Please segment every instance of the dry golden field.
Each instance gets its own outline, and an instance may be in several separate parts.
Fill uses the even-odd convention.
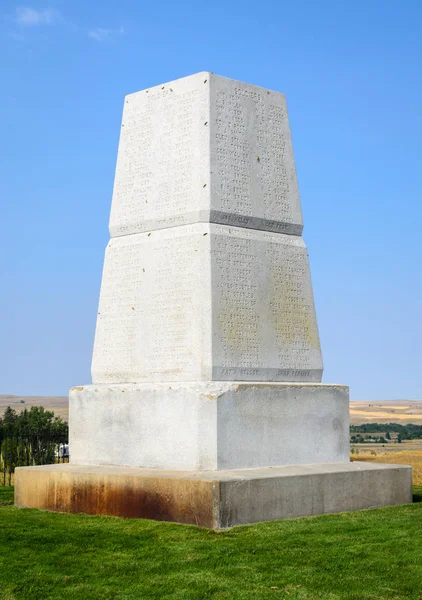
[[[350,401],[350,416],[351,424],[357,425],[367,423],[399,423],[403,425],[410,423],[422,425],[422,401]],[[413,485],[422,485],[422,440],[405,440],[400,444],[396,443],[380,444],[352,444],[351,460],[357,460],[401,464],[407,464],[412,466],[413,480]]]
[[[32,406],[42,406],[47,410],[53,411],[56,416],[60,416],[63,420],[68,421],[68,398],[65,396],[60,397],[48,396],[22,396],[7,394],[0,394],[0,418],[3,414],[5,409],[9,406],[19,412],[25,408],[29,409]],[[24,399],[24,403],[20,402]]]
[[[418,424],[422,424],[422,401],[411,401],[400,400],[396,401],[350,401],[350,416],[351,424],[359,424],[375,422],[380,423],[388,423],[392,422],[404,424],[411,423]]]
[[[395,422],[404,424],[409,423],[422,424],[422,401],[400,401],[350,401],[350,416],[351,424],[359,424],[373,422],[384,423]],[[0,416],[8,405],[18,411],[24,408],[29,408],[34,405],[43,406],[48,410],[52,410],[56,415],[61,416],[64,420],[68,421],[68,398],[65,396],[24,396],[0,394]],[[19,401],[24,399],[24,404]]]
[[[395,452],[387,452],[383,453],[378,451],[366,452],[366,449],[361,452],[361,445],[354,445],[355,448],[359,447],[359,454],[352,454],[350,458],[354,461],[367,461],[394,464],[402,464],[412,466],[412,475],[413,485],[422,486],[422,449],[418,450],[409,450],[405,449],[405,443],[402,441],[403,450]]]
[[[367,444],[351,444],[351,459],[354,461],[366,461],[386,463],[403,464],[412,466],[412,476],[414,485],[422,486],[422,440],[405,440],[401,443],[375,444],[365,443]]]

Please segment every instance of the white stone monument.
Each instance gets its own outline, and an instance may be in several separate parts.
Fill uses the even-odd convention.
[[[302,216],[285,99],[282,94],[231,80],[205,72],[126,96],[125,100],[110,221],[111,238],[106,250],[92,365],[93,384],[70,390],[70,465],[38,469],[38,497],[43,498],[45,486],[55,486],[55,504],[39,502],[43,508],[151,517],[196,523],[217,528],[262,520],[401,503],[411,500],[410,467],[349,463],[348,390],[346,386],[321,384],[322,361],[306,247],[302,238]],[[22,482],[20,504],[28,505]]]

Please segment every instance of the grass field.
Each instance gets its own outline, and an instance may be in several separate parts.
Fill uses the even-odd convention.
[[[178,600],[193,599],[249,599],[274,598],[288,600],[420,600],[422,596],[422,503],[405,506],[261,524],[218,533],[193,527],[151,521],[59,514],[0,505],[0,600],[129,600],[158,599]],[[0,502],[11,502],[13,489],[0,488]],[[414,495],[422,500],[422,486]]]
[[[14,491],[14,487],[6,487],[0,486],[0,506],[8,505],[13,504]]]

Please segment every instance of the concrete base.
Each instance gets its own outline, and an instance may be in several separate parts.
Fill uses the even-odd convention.
[[[83,466],[67,464],[17,468],[15,476],[15,502],[17,506],[38,508],[56,511],[146,518],[192,524],[217,529],[243,524],[280,519],[339,512],[407,503],[412,502],[411,470],[409,466],[354,462],[339,464],[318,464],[242,470],[191,472],[115,467]]]
[[[71,463],[83,465],[109,465],[182,470],[222,470],[316,463],[345,462],[349,461],[349,403],[347,386],[312,383],[208,382],[91,385],[73,388],[70,392],[70,425],[69,436]]]

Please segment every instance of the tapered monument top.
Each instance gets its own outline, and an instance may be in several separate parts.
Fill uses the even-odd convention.
[[[93,383],[196,381],[322,381],[322,359],[306,248],[301,236],[302,219],[284,95],[207,73],[201,73],[127,96],[125,101],[110,222],[111,239],[106,250],[92,365]]]
[[[125,99],[110,221],[111,237],[198,222],[211,222],[298,235],[302,232],[302,217],[285,98],[283,94],[218,76],[208,72],[203,72],[128,95]]]

